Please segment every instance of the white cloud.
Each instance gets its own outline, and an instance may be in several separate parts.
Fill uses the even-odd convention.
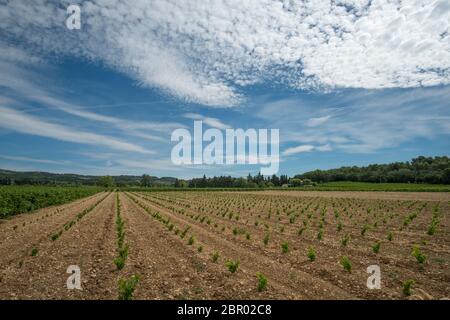
[[[331,151],[333,150],[330,144],[325,144],[327,145],[323,145],[315,147],[316,150],[323,152],[327,151]]]
[[[35,135],[64,141],[92,145],[103,146],[117,150],[149,154],[154,152],[145,149],[140,146],[107,136],[79,130],[58,124],[51,123],[18,111],[5,107],[0,106],[0,111],[1,115],[0,120],[0,127],[10,129],[22,133]]]
[[[129,121],[109,116],[102,115],[91,111],[82,110],[80,107],[49,96],[42,96],[38,97],[34,96],[35,101],[38,101],[44,103],[48,106],[78,117],[93,121],[107,123],[112,125],[121,130],[128,135],[142,138],[146,140],[155,141],[166,143],[168,138],[164,138],[158,135],[146,133],[145,131],[154,131],[167,133],[177,128],[183,127],[182,124],[170,122],[162,122],[158,123],[154,122],[149,122]]]
[[[20,161],[27,162],[44,164],[61,165],[67,165],[72,163],[69,161],[59,161],[43,159],[38,159],[29,157],[17,156],[0,155],[0,158],[7,159],[5,160]]]
[[[10,64],[27,64],[25,65],[42,63],[42,62],[37,56],[33,56],[18,48],[12,47],[2,42],[0,42],[0,57],[3,59],[1,60]]]
[[[254,108],[258,109],[257,115],[268,123],[267,126],[282,128],[280,132],[281,143],[294,143],[300,146],[285,150],[285,155],[308,151],[314,146],[315,151],[334,151],[349,153],[370,153],[379,151],[384,149],[395,148],[418,139],[425,139],[431,142],[439,136],[450,135],[449,116],[450,87],[438,87],[436,88],[425,88],[410,90],[393,90],[354,92],[348,92],[345,96],[333,95],[322,95],[320,102],[313,102],[309,100],[291,99],[263,103],[257,102]],[[320,114],[328,114],[332,120],[324,122],[319,126],[308,126],[304,119],[320,118]],[[342,106],[336,109],[335,105]]]
[[[141,138],[148,140],[167,143],[169,134],[173,130],[177,128],[184,127],[181,123],[173,122],[131,121],[104,115],[87,110],[86,107],[64,101],[64,99],[58,98],[47,89],[43,89],[40,84],[33,82],[33,79],[40,79],[40,83],[52,82],[44,76],[42,68],[37,71],[26,70],[26,66],[16,66],[7,64],[1,61],[5,59],[0,49],[0,86],[11,90],[14,100],[0,95],[1,103],[11,105],[16,104],[20,104],[20,100],[28,100],[42,104],[46,106],[68,114],[94,122],[102,122],[113,126],[128,135]],[[65,90],[52,85],[52,91],[60,92]],[[21,57],[20,50],[17,55]],[[162,133],[166,137],[161,137]]]
[[[388,0],[290,1],[249,0],[210,1],[206,5],[204,0],[102,1],[85,1],[82,6],[82,30],[73,32],[64,29],[65,7],[48,0],[37,0],[30,3],[11,1],[0,5],[0,26],[6,38],[38,52],[67,54],[102,62],[133,77],[143,86],[156,87],[187,101],[213,106],[233,106],[243,100],[239,87],[267,81],[297,88],[315,89],[350,88],[382,88],[432,86],[450,83],[450,6],[448,0],[418,0],[392,1]]]
[[[300,145],[295,147],[287,148],[282,154],[286,156],[292,155],[300,153],[316,151],[324,152],[328,151],[332,151],[332,148],[330,144],[325,144],[327,145],[320,145],[316,146],[312,145]]]
[[[187,113],[183,115],[185,118],[195,120],[200,120],[211,127],[219,129],[224,130],[231,127],[220,120],[216,118],[208,117],[199,114],[193,113]]]
[[[310,127],[315,127],[320,125],[326,122],[330,117],[331,116],[322,116],[324,117],[310,118],[306,123],[306,125]]]
[[[300,146],[288,148],[283,153],[283,155],[289,155],[306,152],[310,152],[314,150],[316,148],[312,145],[300,145]]]

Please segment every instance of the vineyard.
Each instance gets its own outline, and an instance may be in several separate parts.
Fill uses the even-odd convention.
[[[302,299],[441,299],[450,297],[450,193],[365,192],[271,191],[228,192],[192,191],[162,191],[158,192],[130,191],[101,192],[88,188],[84,196],[72,189],[74,194],[52,200],[31,201],[31,195],[18,197],[34,204],[5,212],[14,214],[44,207],[30,214],[19,214],[0,223],[0,299]],[[67,289],[68,266],[79,266],[82,289]],[[381,283],[380,289],[368,289],[368,266],[379,266]]]
[[[53,205],[63,204],[74,200],[92,195],[101,191],[101,189],[96,187],[53,187],[31,186],[27,187],[21,186],[19,187],[9,186],[7,187],[0,187],[0,219],[13,215],[28,212]]]

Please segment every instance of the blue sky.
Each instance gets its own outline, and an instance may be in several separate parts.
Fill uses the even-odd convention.
[[[172,131],[178,128],[192,129],[194,119],[201,119],[207,128],[263,128],[280,130],[280,174],[292,175],[314,169],[408,160],[419,155],[448,155],[450,148],[450,51],[449,29],[450,7],[446,1],[424,2],[370,4],[366,1],[341,1],[342,6],[298,2],[298,7],[273,1],[250,2],[240,11],[227,2],[215,1],[207,7],[196,1],[190,2],[154,1],[115,6],[113,1],[80,2],[82,16],[82,30],[65,29],[66,3],[40,0],[27,7],[19,3],[0,4],[0,169],[33,170],[101,175],[142,174],[188,178],[204,175],[244,175],[258,172],[260,165],[175,166],[170,160]]]

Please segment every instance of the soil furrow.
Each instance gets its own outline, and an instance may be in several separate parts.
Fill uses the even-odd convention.
[[[140,198],[151,207],[167,215],[171,220],[180,222],[184,225],[189,226],[195,235],[203,243],[208,244],[218,250],[225,256],[231,259],[240,259],[242,267],[254,274],[259,271],[265,274],[270,274],[272,280],[282,284],[290,288],[291,296],[285,298],[303,299],[314,296],[320,296],[324,299],[331,299],[344,296],[351,297],[347,292],[329,283],[327,283],[318,278],[315,278],[308,274],[294,268],[285,261],[275,261],[263,255],[261,255],[248,248],[243,248],[230,241],[203,228],[187,220],[186,218],[177,216],[169,210],[157,206],[147,200]]]
[[[36,220],[33,216],[25,217],[28,219],[19,219],[22,221],[34,220],[34,223],[28,223],[26,228],[15,230],[9,227],[16,224],[15,218],[8,222],[9,226],[4,229],[2,235],[3,239],[0,243],[0,251],[9,253],[6,255],[0,255],[0,267],[13,263],[19,263],[25,257],[30,255],[33,248],[39,249],[41,243],[51,241],[50,237],[54,233],[60,230],[69,220],[74,219],[77,214],[92,205],[105,196],[105,194],[101,193],[87,199],[77,201],[77,203],[67,206],[58,207],[57,211],[53,211],[45,210],[44,212],[54,215],[44,220]],[[38,212],[36,214],[42,215],[45,213]]]
[[[2,286],[0,286],[0,298],[41,299],[107,299],[116,297],[115,292],[116,285],[113,262],[115,245],[114,220],[115,204],[113,195],[111,193],[103,202],[66,232],[65,231],[57,241],[50,241],[42,244],[36,256],[25,258],[22,265],[13,265],[4,270],[2,277]],[[78,265],[81,271],[81,282],[82,290],[68,290],[66,283],[69,276],[66,269],[72,265]]]

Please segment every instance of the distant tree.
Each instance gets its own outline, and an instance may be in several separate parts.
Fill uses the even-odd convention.
[[[286,175],[281,175],[280,178],[280,185],[288,184],[289,180],[288,176]]]
[[[262,188],[266,187],[266,182],[264,180],[260,180],[257,184],[259,188]]]
[[[1,177],[0,180],[0,185],[11,185],[12,183],[11,184],[11,179],[8,177]]]
[[[126,183],[122,182],[117,182],[116,185],[116,187],[121,188],[129,187],[128,186]]]
[[[180,179],[176,179],[175,182],[174,186],[177,188],[184,188],[188,186],[188,183],[184,180]]]
[[[450,184],[450,168],[446,168],[443,173],[442,178],[442,183],[446,184]]]
[[[207,175],[203,175],[203,177],[201,181],[200,187],[204,187],[202,188],[208,187],[208,182],[206,176]]]
[[[152,184],[152,180],[151,177],[147,174],[143,174],[141,178],[141,179],[140,183],[142,187],[151,187],[153,183]]]
[[[259,172],[255,178],[254,177],[254,182],[255,182],[259,185],[261,185],[261,182],[265,181],[264,180],[264,176]]]
[[[275,186],[279,186],[281,185],[280,180],[280,178],[274,174],[273,176],[272,174],[271,180],[270,180],[273,185]]]
[[[294,179],[290,179],[290,184],[293,184],[291,185],[295,187],[302,186],[303,186],[303,180],[296,178],[292,178]]]
[[[113,177],[109,176],[102,176],[104,177],[100,177],[97,182],[97,185],[107,188],[111,188],[115,186],[115,182]]]
[[[243,178],[238,178],[236,179],[235,179],[233,183],[233,187],[242,188],[247,188],[249,183],[247,179]]]

